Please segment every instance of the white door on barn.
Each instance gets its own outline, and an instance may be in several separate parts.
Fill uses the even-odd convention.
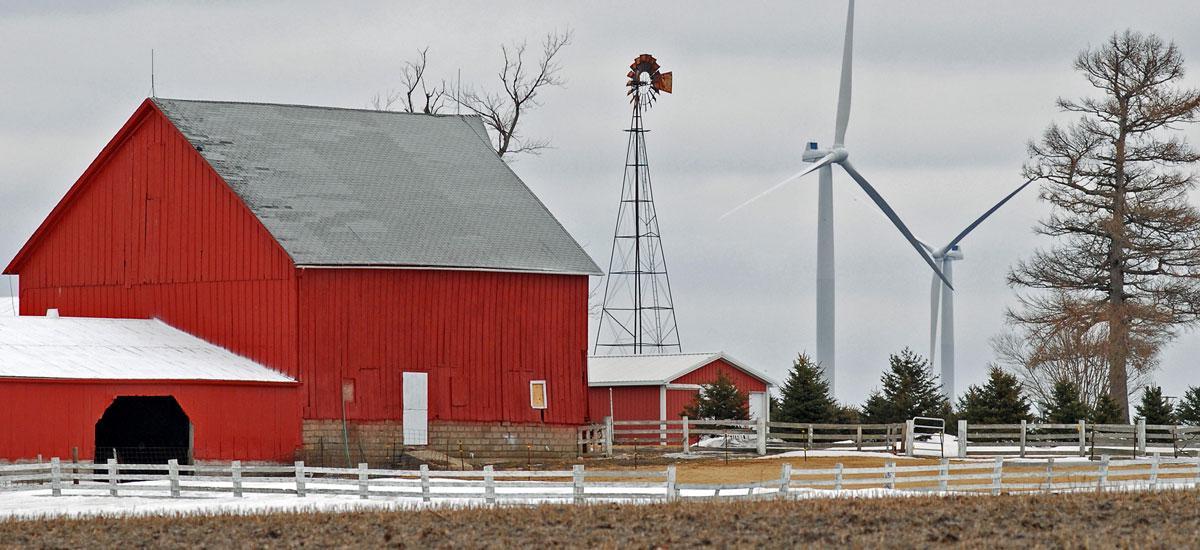
[[[764,418],[765,404],[765,392],[749,392],[749,415],[752,420],[759,420],[760,418]]]
[[[403,417],[404,445],[428,445],[428,374],[421,372],[404,372],[402,381],[403,401]]]

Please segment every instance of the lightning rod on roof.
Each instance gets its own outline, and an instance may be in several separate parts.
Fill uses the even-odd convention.
[[[155,80],[155,52],[153,48],[151,51],[151,62],[150,66],[151,70],[150,81],[151,86],[150,95],[151,99],[156,97]]]

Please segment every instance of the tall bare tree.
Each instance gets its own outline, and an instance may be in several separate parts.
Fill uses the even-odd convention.
[[[545,88],[563,86],[559,56],[562,50],[571,43],[572,31],[548,33],[543,39],[541,55],[535,59],[530,56],[527,42],[501,46],[503,65],[497,75],[501,85],[499,91],[481,91],[471,86],[460,94],[449,93],[444,82],[437,86],[430,86],[426,71],[428,64],[428,47],[419,51],[418,60],[406,62],[401,73],[402,89],[374,95],[370,105],[377,110],[400,110],[437,114],[450,102],[456,103],[468,111],[479,116],[494,135],[496,152],[501,156],[520,153],[536,154],[549,146],[549,140],[525,138],[521,133],[523,116],[540,105],[539,95]]]
[[[527,43],[502,46],[503,66],[498,75],[502,88],[501,92],[480,92],[470,88],[458,101],[463,107],[482,117],[485,123],[496,135],[496,149],[500,156],[512,153],[536,153],[550,146],[548,141],[539,139],[524,139],[519,132],[521,116],[539,104],[538,95],[545,87],[560,87],[565,83],[560,76],[561,66],[558,57],[563,48],[570,44],[573,34],[569,30],[561,33],[551,32],[544,37],[541,56],[537,61],[527,60]]]
[[[1010,318],[1021,326],[1032,341],[1052,344],[1076,340],[1098,345],[1103,356],[1109,394],[1128,417],[1129,370],[1150,367],[1161,346],[1172,339],[1179,330],[1200,320],[1200,213],[1188,203],[1187,194],[1197,182],[1188,168],[1200,159],[1178,131],[1178,124],[1194,121],[1200,109],[1200,90],[1183,88],[1184,61],[1176,46],[1154,35],[1125,31],[1080,54],[1074,64],[1100,96],[1057,100],[1062,111],[1078,114],[1078,119],[1066,125],[1051,124],[1039,142],[1030,144],[1026,176],[1043,180],[1040,197],[1052,205],[1053,212],[1036,230],[1057,240],[1053,248],[1039,251],[1009,271],[1009,285],[1029,292],[1022,294],[1020,307],[1009,311]]]
[[[428,64],[428,47],[418,50],[418,59],[407,61],[402,69],[400,78],[403,89],[391,91],[384,95],[376,94],[371,101],[372,107],[377,110],[394,110],[398,105],[404,112],[421,112],[427,114],[436,114],[440,112],[444,104],[447,93],[444,81],[431,89],[426,78],[426,71]],[[414,100],[414,94],[419,95]]]

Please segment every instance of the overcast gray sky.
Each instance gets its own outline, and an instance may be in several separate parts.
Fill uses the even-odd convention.
[[[54,3],[0,0],[0,257],[7,261],[149,91],[149,50],[157,49],[159,96],[365,107],[373,94],[398,86],[398,70],[418,49],[429,45],[432,76],[490,85],[499,65],[499,44],[571,27],[576,40],[563,54],[567,87],[545,92],[545,106],[528,117],[527,133],[553,140],[555,149],[514,162],[514,168],[603,267],[606,263],[622,176],[628,109],[622,83],[629,61],[647,51],[675,74],[675,93],[662,99],[646,116],[655,193],[685,351],[723,350],[781,378],[797,351],[814,351],[815,177],[718,222],[719,214],[802,167],[799,157],[805,141],[831,141],[846,2],[569,2],[257,3]],[[1018,183],[1026,142],[1058,118],[1053,99],[1088,92],[1070,64],[1078,51],[1126,27],[1175,39],[1194,70],[1187,82],[1200,86],[1200,3],[1119,1],[899,2],[867,0],[857,3],[853,110],[847,140],[857,166],[921,238],[944,242]],[[889,354],[907,346],[927,352],[929,270],[864,195],[841,173],[835,175],[838,297],[839,398],[859,404],[877,383]],[[1003,280],[1008,266],[1043,244],[1030,231],[1045,210],[1031,191],[1016,199],[963,242],[966,259],[956,265],[959,386],[980,382],[992,357],[988,339],[1004,329],[1003,310],[1015,300]],[[1200,337],[1189,332],[1171,346],[1156,377],[1171,396],[1200,381],[1195,369]],[[1184,131],[1195,143],[1200,127]]]

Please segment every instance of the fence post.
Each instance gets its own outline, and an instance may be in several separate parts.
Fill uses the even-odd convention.
[[[939,490],[944,492],[948,490],[948,469],[949,459],[945,458],[940,459],[938,475]]]
[[[684,454],[690,453],[690,429],[688,416],[682,416],[682,444]]]
[[[170,492],[171,496],[176,498],[180,496],[179,482],[178,459],[168,459],[168,474],[170,486]]]
[[[295,483],[296,487],[295,489],[298,497],[302,497],[305,496],[305,482],[304,461],[295,461]]]
[[[856,428],[856,435],[855,439],[856,445],[856,451],[862,451],[862,425],[858,425]]]
[[[782,467],[779,490],[777,494],[780,499],[786,499],[790,489],[790,484],[792,469],[791,463],[784,463]]]
[[[665,499],[669,501],[674,501],[677,497],[676,468],[674,464],[672,464],[667,466],[666,489]]]
[[[1136,428],[1137,454],[1146,455],[1147,443],[1146,423],[1145,418],[1138,418]]]
[[[488,465],[483,468],[485,487],[485,502],[488,504],[495,504],[496,500],[495,486],[494,469],[492,465]]]
[[[1150,483],[1151,489],[1157,489],[1160,464],[1160,452],[1155,452],[1152,456],[1150,479]]]
[[[838,462],[835,466],[834,490],[841,490],[843,485],[843,464]]]
[[[584,492],[585,474],[584,465],[574,465],[572,472],[573,498],[573,502],[576,504],[583,504],[585,499]]]
[[[233,491],[234,497],[243,497],[242,486],[242,468],[240,460],[234,460],[231,464],[231,471]]]
[[[1053,485],[1053,476],[1054,458],[1050,456],[1047,460],[1046,469],[1046,486],[1045,491],[1048,492],[1050,491]]]
[[[118,472],[117,461],[115,458],[110,458],[106,460],[108,478],[110,489],[110,496],[118,496],[117,481],[117,470]]]
[[[1019,456],[1023,459],[1026,455],[1027,431],[1027,421],[1023,419],[1020,424]]]
[[[358,468],[358,481],[359,495],[361,499],[367,499],[369,495],[368,470],[368,463],[359,463]]]
[[[1003,463],[1003,457],[999,456],[995,458],[992,475],[992,486],[991,495],[1000,495],[1002,487]]]
[[[1102,455],[1099,467],[1100,473],[1098,479],[1098,491],[1103,491],[1107,486],[1109,470],[1109,463],[1110,459],[1109,455]]]
[[[814,438],[813,430],[813,426],[811,423],[806,425],[806,450],[810,450],[813,448]]]
[[[57,457],[51,457],[51,486],[52,496],[62,496],[62,475],[60,459]]]
[[[765,455],[767,451],[767,440],[768,428],[765,413],[757,419],[757,424],[756,428],[757,434],[757,453],[761,456]]]
[[[613,452],[614,437],[613,430],[614,425],[612,416],[606,416],[604,420],[605,427],[604,430],[604,453],[606,457],[613,457]]]
[[[1196,473],[1194,479],[1194,489],[1200,489],[1200,453],[1197,454],[1195,468],[1196,466]]]
[[[958,458],[966,458],[968,453],[968,447],[969,443],[968,436],[968,421],[961,418],[958,422]]]
[[[1085,457],[1087,455],[1086,438],[1086,420],[1079,420],[1078,427],[1079,452],[1081,457]]]
[[[422,498],[422,501],[427,503],[431,501],[430,494],[430,483],[429,468],[427,464],[421,464],[419,468]]]
[[[892,460],[885,463],[885,488],[894,490],[896,487],[895,469],[896,465]]]
[[[915,422],[912,418],[905,421],[905,455],[910,457],[914,456],[915,448]]]

